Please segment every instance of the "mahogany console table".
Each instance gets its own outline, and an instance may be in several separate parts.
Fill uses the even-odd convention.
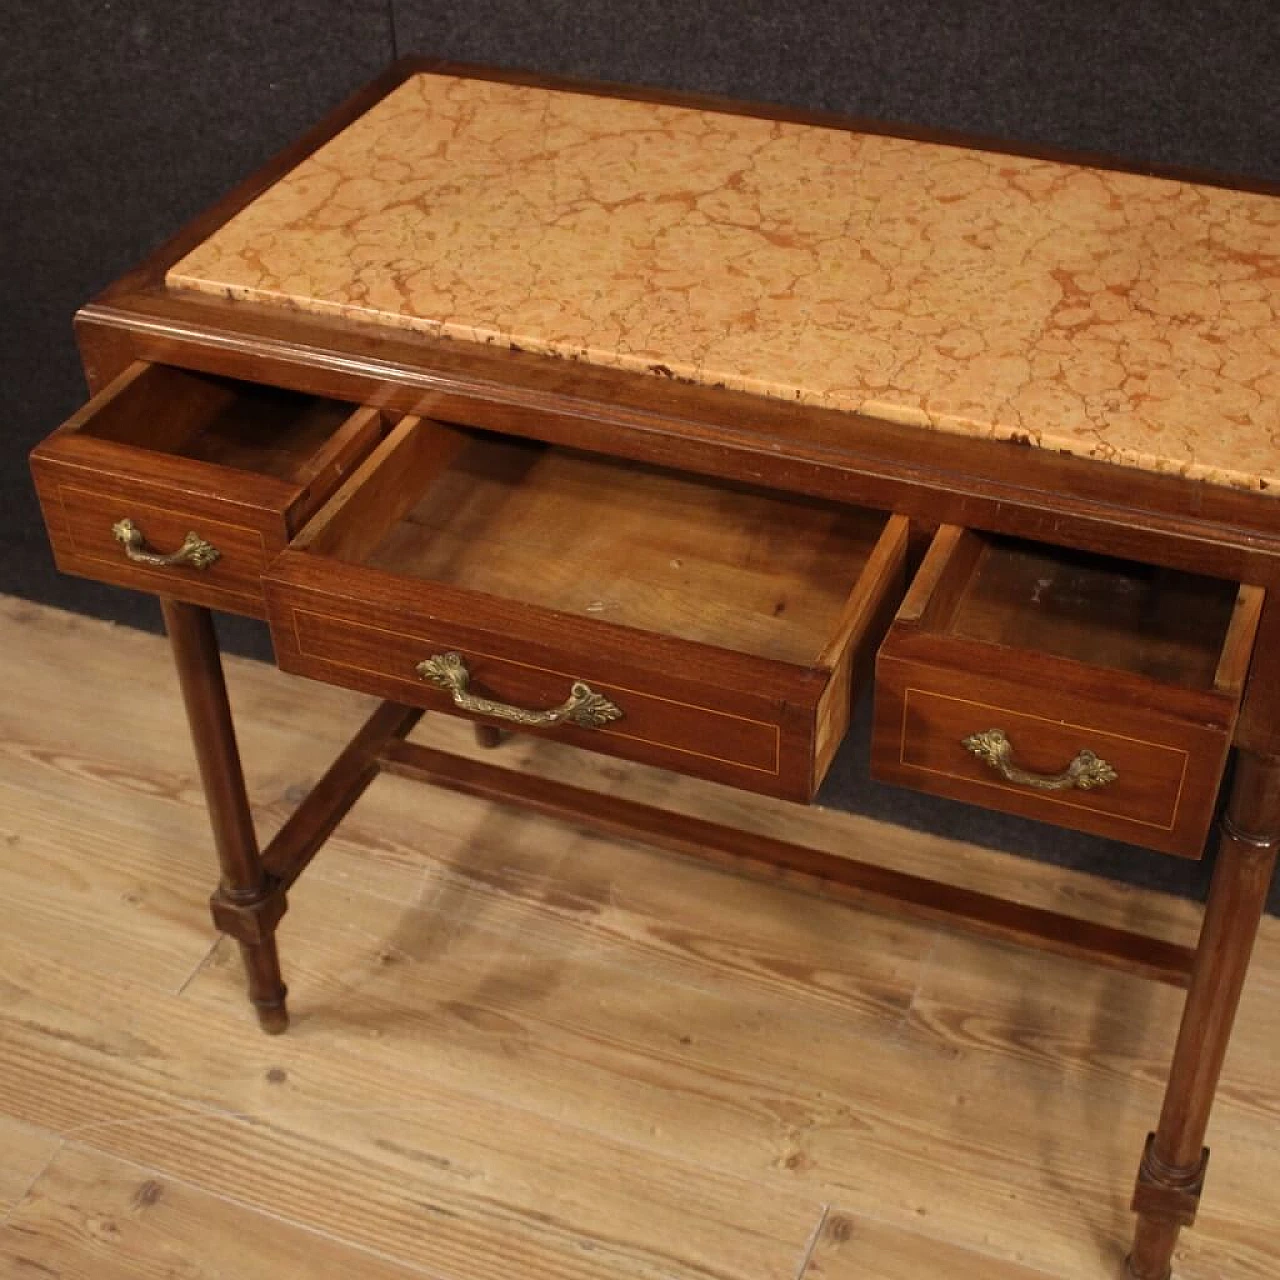
[[[1165,1280],[1179,1228],[1193,1221],[1205,1176],[1205,1129],[1280,840],[1280,203],[1270,191],[1177,173],[1135,173],[1107,163],[689,97],[415,62],[399,65],[77,315],[91,401],[33,453],[33,472],[61,568],[161,596],[222,866],[213,919],[240,944],[261,1026],[279,1033],[288,1021],[275,933],[289,888],[378,770],[388,770],[908,912],[1183,985],[1189,990],[1163,1110],[1139,1163],[1131,1276]],[[1231,764],[1210,901],[1195,951],[426,749],[406,736],[425,709],[470,717],[489,746],[513,729],[803,802],[811,799],[847,729],[854,690],[875,679],[874,772],[891,781],[1184,857],[1202,856]],[[386,699],[264,851],[253,832],[209,609],[266,617],[281,668]]]

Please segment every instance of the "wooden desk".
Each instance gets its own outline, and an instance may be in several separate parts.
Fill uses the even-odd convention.
[[[1164,1280],[1180,1227],[1193,1221],[1205,1174],[1204,1132],[1280,839],[1280,556],[1275,193],[932,137],[899,137],[847,121],[416,62],[398,66],[77,316],[92,400],[32,455],[50,536],[61,567],[162,597],[222,865],[213,918],[241,947],[262,1027],[281,1032],[288,1022],[275,934],[289,887],[380,769],[582,821],[662,846],[1189,987],[1163,1113],[1140,1162],[1131,1275]],[[489,746],[510,728],[800,801],[810,800],[845,732],[853,693],[876,671],[875,771],[892,781],[1187,857],[1201,856],[1230,754],[1235,757],[1210,902],[1196,952],[1094,925],[429,750],[405,739],[424,709],[469,716]],[[281,667],[386,699],[265,851],[251,824],[209,608],[267,617]]]

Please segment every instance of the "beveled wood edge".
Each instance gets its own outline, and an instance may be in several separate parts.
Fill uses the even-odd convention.
[[[940,526],[933,536],[923,559],[908,588],[895,619],[897,623],[927,626],[936,624],[936,614],[941,605],[940,590],[962,548],[968,544],[977,543],[977,535],[963,526],[945,524]]]
[[[31,469],[46,466],[90,471],[96,476],[122,478],[147,489],[168,493],[175,499],[190,493],[222,509],[239,509],[254,516],[253,525],[262,529],[265,516],[283,546],[314,498],[312,487],[371,429],[371,420],[383,418],[381,409],[349,403],[346,418],[310,457],[304,475],[295,481],[218,462],[197,459],[127,441],[99,439],[84,430],[110,404],[156,367],[155,362],[136,360],[29,452]]]
[[[308,550],[288,548],[272,561],[263,577],[265,595],[279,603],[287,598],[293,604],[298,593],[330,601],[328,613],[347,619],[356,608],[368,609],[379,599],[395,602],[391,607],[406,614],[405,626],[460,628],[493,634],[508,634],[501,615],[516,608],[521,616],[521,638],[527,638],[534,649],[557,653],[626,653],[615,662],[630,671],[677,678],[686,683],[729,690],[742,698],[806,713],[814,711],[830,677],[830,672],[709,644],[507,599],[487,593],[414,579],[419,599],[411,601],[403,578],[386,570],[339,561]],[[690,662],[713,675],[681,676],[681,662]],[[379,629],[367,616],[358,625]]]
[[[1280,591],[1269,591],[1264,601],[1235,736],[1235,746],[1262,757],[1280,757]]]
[[[887,419],[523,350],[517,347],[434,336],[311,313],[297,313],[205,293],[130,294],[107,308],[90,303],[76,315],[79,328],[127,340],[142,358],[439,418],[449,417],[432,404],[484,407],[494,411],[564,417],[685,439],[703,437],[770,451],[780,463],[805,461],[930,485],[955,482],[1015,504],[1051,498],[1059,514],[1086,505],[1105,517],[1167,522],[1172,530],[1209,538],[1225,524],[1254,539],[1260,551],[1280,548],[1276,518],[1280,496],[1040,448],[1023,441],[989,439],[891,422]],[[318,383],[360,388],[343,394],[317,388]]]
[[[946,521],[1263,585],[1280,584],[1280,498],[1016,444],[949,435],[722,389],[683,385],[641,374],[442,339],[407,344],[388,332],[227,304],[217,299],[134,296],[82,309],[77,320],[84,358],[102,377],[123,361],[138,357],[514,434],[756,483],[777,489],[893,510],[923,521]],[[922,459],[921,436],[930,444]]]
[[[402,452],[417,445],[426,431],[451,429],[416,415],[406,415],[397,421],[291,541],[292,549],[340,559],[333,544],[352,520],[350,513],[373,480],[393,465]],[[362,531],[366,538],[379,541],[396,521],[421,499],[422,493],[405,491],[397,502],[377,512],[378,525]],[[412,482],[425,481],[425,477],[412,474],[405,477],[402,469],[395,478]],[[446,450],[435,461],[440,467],[448,464],[449,456]]]
[[[934,632],[925,627],[894,624],[881,648],[881,658],[919,663],[1023,686],[1030,684],[1052,690],[1070,689],[1078,696],[1117,707],[1147,719],[1162,719],[1182,724],[1189,723],[1230,732],[1234,727],[1240,704],[1240,692],[1171,684],[1133,672],[1101,666],[1054,654],[962,636]],[[1016,670],[1016,676],[1002,674]]]
[[[852,585],[832,633],[823,646],[814,664],[817,669],[832,671],[840,660],[851,640],[866,628],[887,580],[897,573],[904,572],[908,549],[911,522],[904,516],[892,513],[886,522],[856,582]]]
[[[170,505],[186,496],[225,511],[250,528],[279,533],[282,547],[289,539],[284,514],[299,490],[273,476],[240,471],[224,465],[152,453],[138,446],[71,436],[47,441],[29,457],[33,472],[40,468],[64,475],[69,469],[86,473],[86,482],[101,490],[104,481],[126,481],[131,485],[168,498]]]
[[[1267,592],[1260,588],[1242,584],[1239,590],[1224,642],[1214,680],[1214,688],[1239,700],[1242,698]]]

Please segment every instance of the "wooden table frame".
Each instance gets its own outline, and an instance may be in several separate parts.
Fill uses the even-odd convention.
[[[1275,498],[1006,444],[941,435],[920,458],[919,430],[840,413],[475,345],[391,334],[320,318],[165,291],[166,268],[290,168],[412,73],[446,71],[887,133],[884,125],[713,100],[407,60],[395,67],[78,314],[77,330],[89,385],[97,391],[135,360],[161,362],[417,414],[905,514],[924,525],[944,521],[1256,584],[1269,589],[1234,745],[1235,761],[1210,895],[1198,946],[1193,950],[813,850],[446,754],[405,741],[421,711],[386,703],[375,712],[265,850],[258,849],[211,619],[207,609],[174,600],[162,601],[222,869],[212,904],[214,923],[241,945],[252,1000],[265,1031],[287,1027],[286,994],[274,935],[290,887],[373,778],[386,770],[702,858],[811,886],[850,900],[959,926],[1187,987],[1188,993],[1160,1119],[1143,1152],[1133,1204],[1139,1218],[1127,1272],[1140,1280],[1167,1280],[1178,1231],[1194,1219],[1206,1173],[1205,1131],[1280,842],[1280,506]],[[1234,183],[1216,176],[1160,169],[1162,175],[1280,194],[1276,185]],[[899,135],[1013,151],[1000,143],[894,129]],[[1111,161],[1020,148],[1017,153],[1120,168]]]

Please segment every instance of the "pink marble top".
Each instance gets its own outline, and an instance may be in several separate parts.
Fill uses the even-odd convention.
[[[171,269],[168,286],[466,340],[497,343],[649,373],[658,365],[678,377],[969,436],[1022,439],[1039,446],[1243,488],[1280,490],[1280,199],[918,141],[452,76],[417,74],[299,165]]]

